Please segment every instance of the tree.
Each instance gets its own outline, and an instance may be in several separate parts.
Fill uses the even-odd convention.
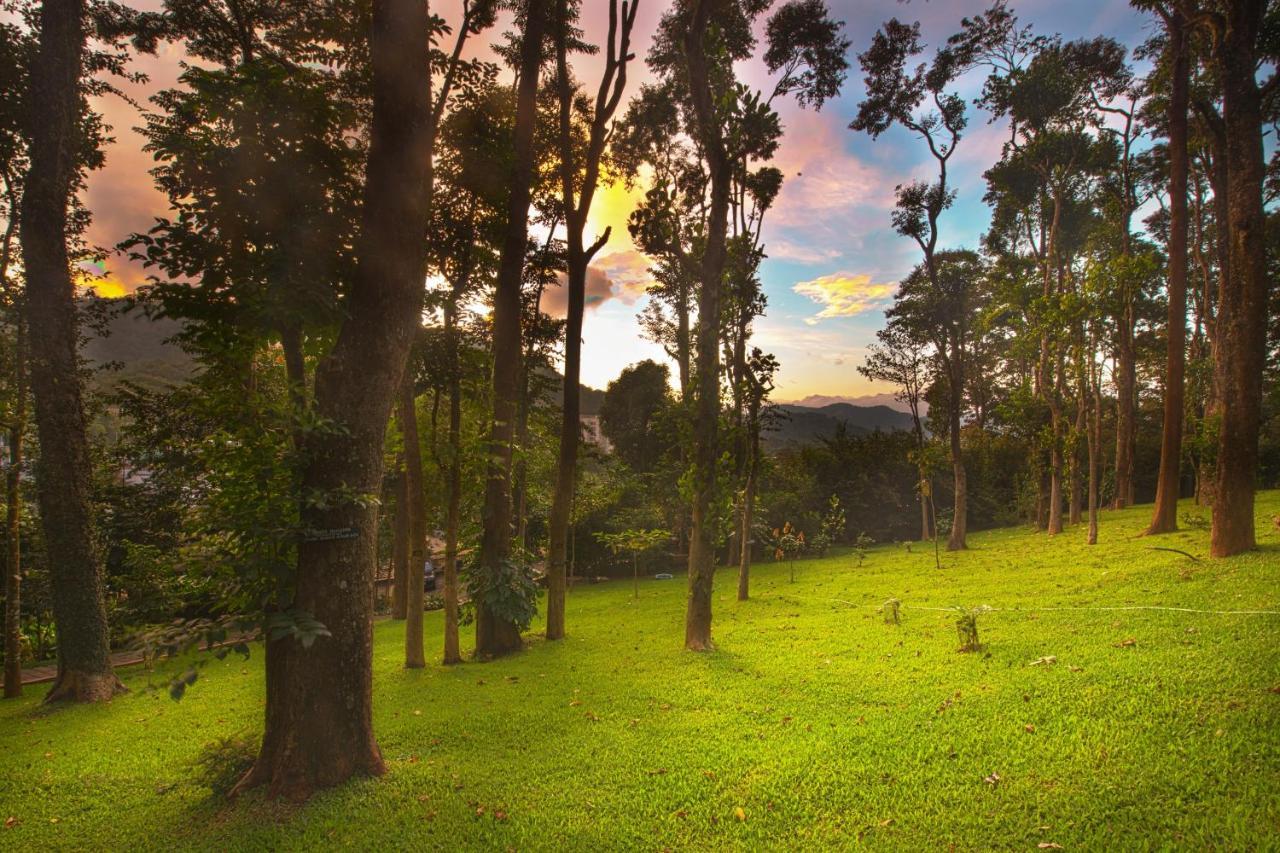
[[[548,0],[528,0],[523,6],[523,30],[520,41],[513,163],[510,174],[506,224],[494,297],[493,320],[493,410],[489,430],[489,465],[482,516],[483,531],[474,571],[495,580],[507,574],[511,560],[512,522],[511,483],[512,448],[521,368],[521,285],[528,233],[528,220],[535,163],[534,135],[537,118],[538,79],[543,56],[543,43],[550,5]],[[522,643],[517,623],[496,610],[492,602],[479,599],[476,603],[476,654],[482,657],[496,657],[519,649]]]
[[[1263,92],[1256,77],[1259,60],[1270,59],[1263,23],[1269,4],[1263,0],[1236,0],[1209,19],[1218,39],[1215,61],[1223,97],[1223,116],[1226,125],[1227,217],[1230,251],[1228,273],[1222,277],[1219,290],[1218,341],[1216,366],[1221,406],[1210,551],[1216,557],[1232,556],[1255,547],[1254,510],[1261,404],[1261,380],[1265,363],[1267,319],[1271,283],[1266,270],[1265,219],[1262,196],[1265,167],[1262,142]],[[1268,94],[1280,79],[1273,72],[1265,84]]]
[[[897,232],[916,241],[924,256],[924,270],[934,290],[940,289],[937,253],[940,214],[954,203],[955,193],[948,185],[948,164],[967,125],[964,98],[948,90],[984,50],[990,50],[1001,36],[1001,28],[968,27],[937,51],[932,63],[907,71],[906,62],[923,51],[918,23],[909,26],[891,18],[873,38],[870,48],[859,56],[868,94],[849,129],[867,132],[874,140],[896,123],[923,139],[938,169],[936,183],[915,182],[896,188],[897,204],[892,220]],[[949,431],[954,490],[954,513],[947,550],[965,549],[967,524],[966,481],[959,421],[953,417]],[[949,368],[947,378],[954,407],[962,405],[964,364],[957,358],[941,353]]]
[[[103,701],[124,690],[111,666],[100,557],[95,548],[90,502],[90,457],[76,351],[77,323],[68,247],[68,208],[85,142],[80,77],[85,54],[86,14],[84,0],[47,0],[40,9],[40,47],[30,74],[28,103],[41,105],[32,111],[29,166],[21,204],[22,249],[26,283],[27,323],[31,344],[30,379],[41,451],[37,469],[37,495],[49,556],[59,643],[59,673],[45,700]]]
[[[633,565],[634,598],[639,598],[638,563],[640,555],[667,542],[671,536],[666,530],[654,529],[628,529],[617,533],[597,532],[595,537],[615,555],[624,552],[631,556]]]
[[[931,375],[927,353],[928,345],[925,339],[915,336],[904,323],[891,324],[877,332],[877,342],[869,347],[866,362],[857,369],[869,379],[891,383],[898,389],[894,396],[908,405],[911,415],[920,475],[919,481],[923,484],[929,479],[923,456],[926,442],[921,417],[921,403]],[[933,538],[930,507],[925,488],[917,491],[921,518],[920,541],[928,541]]]
[[[891,323],[898,322],[913,337],[931,341],[939,375],[946,387],[947,427],[955,485],[952,526],[947,550],[965,549],[964,531],[967,508],[966,476],[961,454],[961,433],[965,403],[965,375],[984,293],[985,268],[979,256],[971,251],[947,250],[931,254],[931,264],[918,266],[902,283],[892,308],[886,313]]]
[[[1157,8],[1165,24],[1167,35],[1166,47],[1169,84],[1167,119],[1169,173],[1168,296],[1167,347],[1160,463],[1154,513],[1146,534],[1168,533],[1177,529],[1177,503],[1180,492],[1184,411],[1184,376],[1185,372],[1188,253],[1188,176],[1189,52],[1187,27],[1182,11],[1175,6],[1171,9]]]
[[[372,581],[376,550],[376,494],[382,477],[383,442],[392,404],[401,385],[421,306],[428,208],[426,159],[429,112],[429,69],[421,60],[429,48],[431,25],[426,5],[406,0],[376,0],[369,37],[373,107],[356,275],[335,344],[316,369],[314,403],[316,422],[333,426],[307,432],[302,492],[310,497],[302,511],[303,529],[313,531],[298,546],[290,624],[278,622],[268,649],[266,726],[259,756],[236,790],[266,784],[269,794],[298,800],[357,775],[380,775],[385,769],[372,729]],[[304,634],[305,616],[323,627]]]
[[[655,429],[659,415],[670,403],[669,374],[667,366],[647,359],[625,368],[607,387],[599,411],[601,430],[613,446],[613,452],[637,473],[651,473],[658,464],[665,450],[662,437]]]
[[[761,456],[760,438],[764,413],[763,408],[774,388],[774,377],[780,364],[772,354],[764,353],[757,347],[753,350],[744,370],[746,417],[746,445],[745,476],[738,533],[740,545],[737,598],[741,601],[749,598],[749,581],[755,526],[755,511]]]
[[[693,0],[665,15],[649,64],[674,76],[683,71],[690,116],[689,131],[700,150],[709,180],[706,222],[698,271],[698,319],[695,350],[697,359],[689,479],[691,517],[685,647],[695,651],[711,649],[711,599],[717,532],[713,516],[720,449],[720,330],[723,281],[728,254],[726,240],[734,169],[742,169],[751,157],[771,156],[781,126],[768,104],[778,95],[793,94],[801,105],[820,106],[839,91],[847,65],[843,55],[848,43],[839,37],[840,24],[830,21],[823,0],[792,0],[780,7],[767,23],[765,63],[770,73],[781,73],[768,102],[733,82],[732,62],[751,56],[755,45],[751,25],[768,4]]]
[[[556,83],[559,106],[559,146],[561,197],[566,227],[568,308],[565,336],[563,397],[558,466],[551,512],[547,577],[547,639],[563,639],[564,633],[568,537],[580,437],[580,381],[581,339],[587,270],[592,259],[609,237],[608,229],[588,247],[584,242],[584,232],[599,179],[610,123],[625,90],[627,66],[631,58],[630,39],[639,0],[629,3],[610,0],[605,66],[590,114],[578,120],[589,122],[585,149],[579,158],[573,126],[576,89],[570,76],[568,61],[570,14],[570,0],[562,0],[556,36]]]

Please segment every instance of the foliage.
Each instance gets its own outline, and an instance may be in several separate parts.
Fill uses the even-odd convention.
[[[466,590],[471,602],[483,601],[496,618],[513,623],[522,631],[527,630],[537,612],[538,589],[529,566],[512,559],[506,559],[485,571],[476,571],[474,561],[465,570]]]

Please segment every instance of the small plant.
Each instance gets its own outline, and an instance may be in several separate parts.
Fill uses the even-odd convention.
[[[980,651],[982,647],[979,637],[978,624],[978,618],[992,609],[986,605],[980,605],[970,608],[959,606],[951,608],[956,614],[956,628],[961,645],[958,651],[963,653]]]
[[[846,514],[837,496],[833,493],[829,499],[827,512],[822,521],[820,535],[825,536],[829,543],[838,543],[845,537],[847,526]]]
[[[806,544],[803,532],[793,527],[790,522],[786,522],[782,528],[773,530],[772,540],[775,562],[784,559],[789,559],[790,577],[790,582],[795,583],[795,557],[804,550]]]
[[[885,624],[900,625],[900,613],[901,601],[895,598],[890,598],[881,605],[880,611],[884,618]]]
[[[1195,510],[1190,510],[1183,513],[1181,520],[1183,526],[1190,529],[1199,529],[1201,530],[1210,528],[1210,522],[1201,511]]]
[[[808,550],[811,554],[818,556],[825,556],[832,544],[831,539],[824,533],[820,532],[812,537],[809,541]]]
[[[862,566],[870,547],[875,544],[875,540],[870,537],[864,532],[860,532],[854,543],[854,551],[858,558],[858,567]]]

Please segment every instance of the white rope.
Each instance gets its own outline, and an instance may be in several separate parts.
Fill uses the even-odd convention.
[[[990,612],[1020,612],[1027,613],[1049,611],[1159,611],[1217,615],[1259,615],[1280,616],[1280,610],[1217,610],[1158,605],[1090,606],[1071,607],[989,607]],[[900,602],[899,607],[905,610],[909,609],[940,612],[956,612],[954,607],[937,607]],[[864,607],[883,608],[883,604],[866,603],[862,604],[834,598],[810,599],[811,600],[828,601],[847,605],[851,607]],[[798,600],[805,600],[800,597],[792,595],[788,597]]]

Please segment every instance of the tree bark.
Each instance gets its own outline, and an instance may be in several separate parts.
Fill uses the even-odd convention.
[[[947,551],[967,550],[967,474],[964,463],[961,430],[961,414],[963,403],[963,378],[964,364],[960,347],[953,344],[949,363],[949,417],[950,449],[953,471],[953,516],[951,532],[947,544]]]
[[[402,455],[395,481],[396,504],[393,520],[392,571],[392,594],[391,615],[394,620],[405,620],[407,615],[407,575],[409,563],[409,521],[407,487],[407,479],[405,475]]]
[[[382,477],[384,435],[418,322],[423,290],[428,200],[426,179],[429,126],[428,12],[426,4],[407,0],[374,0],[371,39],[373,109],[357,270],[335,346],[316,369],[314,403],[317,415],[346,427],[308,435],[303,491],[333,496],[328,505],[304,507],[302,529],[348,533],[355,538],[304,537],[298,548],[293,610],[313,615],[330,633],[316,637],[309,648],[289,636],[268,644],[266,729],[258,758],[235,791],[266,784],[269,795],[299,800],[357,775],[380,775],[385,768],[372,728],[372,585],[376,551],[376,510],[366,496],[376,494]]]
[[[746,449],[748,456],[745,474],[745,484],[742,505],[741,523],[739,532],[740,550],[737,597],[741,602],[749,599],[749,578],[752,556],[755,493],[760,451],[759,433],[760,429],[759,416],[759,405],[752,397],[748,417],[748,426],[750,433]]]
[[[1160,464],[1153,517],[1146,531],[1148,535],[1177,531],[1177,505],[1180,492],[1184,406],[1188,254],[1188,146],[1189,66],[1184,17],[1175,6],[1167,15],[1166,20],[1171,58],[1171,81],[1168,107],[1169,193],[1170,199],[1168,279],[1167,350]]]
[[[30,164],[21,206],[22,244],[27,290],[27,322],[31,345],[30,372],[40,450],[37,471],[37,497],[48,551],[54,614],[58,637],[58,675],[45,700],[102,701],[125,689],[112,671],[100,556],[94,544],[91,509],[90,456],[78,371],[76,311],[67,240],[69,202],[78,165],[81,74],[85,39],[85,6],[83,0],[45,0],[40,13],[40,46],[30,78],[31,127]]]
[[[405,574],[406,606],[405,643],[405,668],[425,668],[423,627],[424,609],[424,577],[426,553],[426,525],[423,482],[424,478],[413,378],[410,370],[406,370],[399,396],[399,418],[404,446],[404,494],[408,531],[407,570]]]
[[[1270,283],[1266,271],[1265,222],[1262,193],[1265,170],[1262,136],[1262,99],[1256,77],[1257,43],[1266,6],[1264,0],[1239,0],[1226,5],[1226,26],[1217,55],[1227,132],[1230,275],[1220,282],[1217,360],[1220,379],[1220,423],[1216,493],[1213,506],[1210,553],[1219,558],[1255,548],[1254,503]]]
[[[449,426],[448,430],[449,458],[447,474],[448,490],[448,504],[446,515],[444,570],[444,613],[443,664],[450,665],[461,662],[459,635],[459,605],[458,546],[461,510],[462,481],[461,476],[461,371],[457,325],[457,291],[445,309],[445,329],[448,341],[450,362],[449,397]]]
[[[21,509],[21,467],[23,463],[23,443],[26,424],[26,363],[25,327],[20,311],[15,311],[14,384],[14,408],[9,430],[9,464],[5,479],[6,499],[5,634],[4,644],[5,666],[3,694],[5,698],[16,698],[22,695],[21,636],[21,583],[22,577],[20,527]],[[7,285],[7,274],[0,274],[0,284]]]
[[[489,433],[488,469],[482,515],[482,530],[477,571],[491,573],[510,557],[512,534],[511,476],[513,435],[519,386],[521,355],[521,286],[528,231],[528,217],[535,163],[534,136],[538,82],[548,7],[548,0],[528,0],[521,48],[514,140],[514,161],[510,184],[506,227],[494,297],[493,318],[493,410]],[[485,659],[517,651],[522,645],[519,629],[512,621],[494,612],[486,601],[476,601],[476,654]]]
[[[693,427],[693,490],[688,565],[689,576],[685,645],[688,650],[700,651],[712,649],[712,589],[715,565],[714,529],[712,520],[719,446],[719,328],[722,282],[726,257],[726,231],[731,179],[729,162],[716,111],[704,41],[713,4],[710,0],[694,0],[684,46],[697,131],[712,183],[705,244],[700,271],[699,313],[697,329],[696,418]]]

